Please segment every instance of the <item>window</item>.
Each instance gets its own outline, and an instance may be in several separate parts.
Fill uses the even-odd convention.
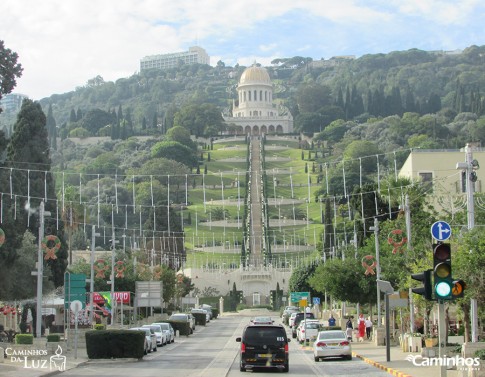
[[[424,188],[432,192],[433,188],[433,174],[430,172],[422,172],[420,173],[419,174],[419,178],[420,176]]]

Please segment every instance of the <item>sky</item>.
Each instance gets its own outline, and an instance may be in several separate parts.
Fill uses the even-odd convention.
[[[201,46],[210,55],[212,67],[220,60],[227,66],[241,65],[248,66],[256,62],[268,67],[273,59],[300,56],[321,60],[344,55],[353,55],[357,58],[366,54],[387,53],[415,48],[428,51],[437,50],[462,50],[473,45],[485,45],[485,2],[481,0],[248,0],[241,1],[213,0],[2,0],[0,4],[0,40],[4,40],[5,46],[19,55],[18,61],[24,70],[13,92],[24,94],[35,100],[72,91],[99,75],[106,81],[114,81],[131,76],[139,71],[140,61],[144,56],[186,51],[192,46]]]

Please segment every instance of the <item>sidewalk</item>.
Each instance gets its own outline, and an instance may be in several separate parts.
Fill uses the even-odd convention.
[[[425,362],[426,364],[427,359],[421,357],[421,353],[417,353],[403,352],[399,346],[391,346],[390,351],[390,361],[387,362],[386,346],[377,346],[371,341],[366,341],[362,342],[353,342],[352,347],[353,355],[374,366],[388,372],[393,376],[404,377],[412,376],[413,377],[440,377],[440,366],[419,365]],[[448,370],[446,372],[447,377],[465,377],[469,375],[467,370]],[[414,364],[412,358],[416,358]]]

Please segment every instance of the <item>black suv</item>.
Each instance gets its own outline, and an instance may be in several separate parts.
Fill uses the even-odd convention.
[[[287,338],[286,332],[284,327],[280,325],[247,325],[244,330],[242,337],[235,338],[237,342],[241,342],[240,355],[240,371],[246,371],[246,369],[261,368],[278,368],[287,373],[289,369],[289,352],[288,344],[291,340]]]
[[[307,319],[315,319],[314,314],[312,313],[307,313],[299,312],[301,313],[297,313],[295,318],[294,323],[292,327],[292,338],[296,338],[297,334],[296,335],[296,331],[299,325],[304,318],[305,314]]]

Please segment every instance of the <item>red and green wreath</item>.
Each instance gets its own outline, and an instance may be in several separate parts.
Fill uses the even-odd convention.
[[[123,278],[124,276],[124,272],[126,269],[126,268],[123,261],[117,261],[115,267],[116,274],[116,278]]]
[[[402,247],[407,243],[407,238],[404,234],[404,232],[400,229],[395,229],[390,232],[388,236],[388,244],[393,246],[393,250],[392,251],[394,255],[398,252],[402,251]]]
[[[54,254],[60,249],[61,245],[61,241],[57,236],[53,235],[49,235],[44,237],[41,243],[42,248],[44,249],[46,254],[45,254],[44,258],[45,260],[52,259],[57,259],[57,256]]]
[[[96,278],[104,278],[105,276],[105,274],[108,268],[108,266],[105,260],[103,259],[98,259],[93,266],[94,269],[96,273]]]
[[[3,230],[3,229],[0,228],[0,247],[4,244],[5,240],[5,234]]]

